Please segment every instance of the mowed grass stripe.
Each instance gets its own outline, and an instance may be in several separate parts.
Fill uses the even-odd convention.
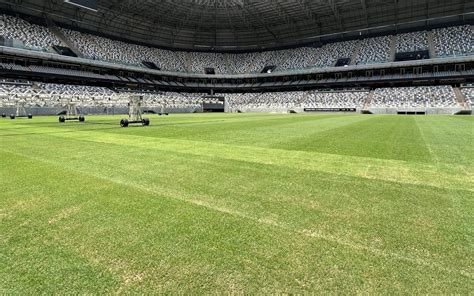
[[[205,205],[226,212],[233,213],[309,235],[317,235],[322,238],[383,254],[391,254],[395,257],[406,258],[435,265],[444,264],[459,268],[461,273],[470,274],[468,265],[460,269],[460,263],[469,252],[469,247],[464,240],[466,232],[456,212],[452,212],[452,198],[462,199],[469,195],[463,190],[436,190],[431,187],[399,185],[387,182],[373,181],[361,182],[361,178],[347,178],[308,171],[282,168],[275,170],[274,166],[229,160],[216,161],[212,157],[183,155],[175,152],[165,152],[158,154],[150,149],[68,140],[63,143],[55,156],[51,157],[49,149],[54,142],[39,143],[31,148],[17,144],[24,155],[60,166],[65,165],[87,174],[139,188],[148,188],[152,191],[171,197],[184,198],[189,202]],[[452,253],[444,253],[451,245],[456,245],[457,251]],[[348,233],[347,224],[350,220],[352,230]],[[369,227],[375,222],[379,226],[375,228]],[[126,163],[120,159],[130,159]],[[415,193],[418,199],[412,199]]]
[[[51,132],[45,135],[61,138],[130,146],[165,151],[173,151],[195,155],[211,156],[217,158],[239,160],[299,169],[300,168],[330,173],[411,184],[428,185],[437,187],[469,190],[474,192],[474,180],[472,171],[462,168],[462,172],[469,172],[465,174],[459,174],[459,166],[439,166],[393,160],[387,160],[302,151],[291,151],[280,149],[272,149],[256,147],[248,147],[206,142],[161,138],[114,134],[94,131],[80,132],[74,132],[70,130],[59,133],[53,128],[44,128],[34,129],[30,128],[30,132],[38,131]]]
[[[257,116],[248,115],[238,118],[231,117],[227,119],[219,115],[211,117],[205,116],[191,120],[183,120],[182,116],[173,115],[173,118],[163,117],[153,119],[153,125],[147,129],[119,129],[117,124],[119,117],[111,117],[106,121],[102,118],[92,117],[84,124],[76,124],[72,123],[61,125],[55,123],[22,121],[14,130],[21,130],[26,134],[40,133],[36,128],[54,128],[59,130],[82,131],[97,130],[120,134],[130,134],[149,137],[172,138],[216,142],[230,144],[242,144],[266,147],[283,140],[294,137],[301,137],[316,130],[323,130],[332,129],[342,125],[346,125],[356,122],[369,119],[369,117],[345,116],[331,115],[321,116],[299,115],[295,116],[285,115],[273,115],[266,114]],[[54,133],[51,131],[42,133]],[[112,118],[117,118],[115,122]]]
[[[160,127],[160,133],[164,128],[191,127],[195,125],[212,126],[208,128],[218,130],[221,123],[231,126],[235,124],[244,125],[251,123],[249,126],[263,124],[280,124],[291,123],[296,121],[319,120],[336,117],[340,118],[342,116],[334,115],[315,116],[308,114],[300,114],[296,115],[284,114],[220,114],[216,113],[212,114],[173,114],[169,116],[162,116],[150,115],[154,124],[150,127]],[[40,117],[36,117],[32,120],[27,119],[11,120],[8,119],[0,120],[1,132],[6,127],[9,129],[20,129],[25,131],[29,127],[51,127],[59,129],[73,129],[77,130],[86,129],[103,129],[104,125],[113,127],[118,131],[124,132],[127,130],[117,129],[120,119],[127,116],[121,115],[109,115],[107,116],[88,116],[85,123],[79,124],[76,122],[67,122],[63,124],[58,123],[57,117],[46,116]]]
[[[366,120],[352,122],[350,125],[333,125],[333,129],[320,129],[319,126],[315,126],[312,134],[302,137],[296,141],[283,142],[275,148],[292,150],[305,151],[375,158],[428,163],[432,162],[431,156],[412,117],[372,116],[358,117]],[[340,121],[344,121],[341,117]]]
[[[415,117],[416,125],[420,130],[426,144],[429,148],[434,159],[437,163],[454,164],[460,164],[467,168],[474,168],[474,121],[470,115],[471,120],[455,120],[451,117],[439,117],[438,120],[431,120],[425,117]],[[469,173],[466,169],[465,173]]]
[[[217,124],[194,124],[185,128],[181,128],[181,126],[168,125],[158,121],[147,130],[140,129],[136,130],[107,130],[107,132],[121,134],[127,134],[139,136],[176,139],[244,146],[254,146],[266,148],[273,148],[282,145],[282,143],[290,143],[297,140],[310,137],[317,131],[321,132],[335,129],[339,127],[348,126],[363,121],[369,120],[369,117],[331,115],[321,116],[299,115],[293,116],[285,115],[287,116],[275,115],[270,117],[267,115],[257,120],[227,121]]]
[[[281,119],[283,118],[286,126],[279,126],[277,127],[257,125],[254,129],[254,133],[248,133],[247,136],[239,136],[229,132],[226,137],[230,139],[236,138],[241,140],[234,140],[237,142],[242,141],[242,139],[246,139],[254,145],[256,144],[251,139],[259,138],[258,134],[264,135],[272,133],[268,131],[273,129],[278,130],[286,129],[286,134],[297,135],[289,137],[297,141],[301,134],[305,135],[305,138],[313,138],[306,133],[309,126],[314,125],[316,126],[313,130],[324,132],[328,127],[333,128],[340,128],[341,125],[333,124],[333,121],[338,120],[343,124],[351,123],[350,128],[355,124],[356,125],[361,123],[366,124],[365,128],[358,128],[361,130],[371,130],[369,129],[379,130],[384,125],[377,124],[381,117],[385,122],[388,118],[392,121],[402,118],[402,122],[408,122],[403,117],[381,116],[377,117],[365,116],[339,116],[335,115],[329,116],[321,116],[321,119],[317,116],[300,116],[305,119],[303,122],[299,122],[297,117],[289,118],[293,122],[287,123],[288,116],[274,115],[262,115],[261,118],[269,118],[273,121],[276,117]],[[122,134],[131,134],[148,135],[145,137],[156,137],[167,136],[166,128],[159,126],[152,129],[134,129],[126,130],[115,128],[108,128],[110,124],[114,125],[114,123],[109,123],[104,129],[102,125],[96,128],[103,128],[100,132],[110,132]],[[364,151],[370,151],[374,149],[379,149],[381,153],[392,153],[384,148],[377,147],[373,141],[370,141],[370,136],[367,141],[366,141],[361,137],[357,137],[359,145],[351,145],[350,141],[345,143],[345,140],[338,140],[331,145],[336,149],[340,149],[336,147],[355,146],[348,149]],[[462,164],[453,166],[442,163],[437,165],[438,167],[442,167],[442,171],[446,172],[449,174],[455,174],[460,171],[466,172],[466,176],[470,175],[469,171],[462,167]],[[193,137],[198,138],[201,143],[201,136],[192,127],[189,132],[187,128],[180,127],[178,128],[174,127],[173,130],[178,130],[181,135],[175,135],[179,138],[186,132],[199,135],[193,135]],[[71,132],[83,129],[86,127],[76,125],[62,126],[56,125],[53,129],[64,130]],[[386,147],[388,150],[392,149],[391,146],[398,147],[403,147],[410,144],[405,143],[410,142],[410,138],[404,141],[397,141],[393,142],[387,141]],[[283,134],[279,136],[275,135],[270,138],[280,139],[281,143],[288,143]],[[29,133],[32,134],[40,132],[34,128],[29,128]],[[361,168],[366,167],[362,162],[366,161],[362,159],[359,163],[361,163]],[[423,171],[415,173],[419,176],[423,175]],[[299,128],[292,130],[291,126],[295,125]],[[360,122],[361,118],[365,118],[366,123]],[[315,118],[318,120],[308,121],[308,118]],[[219,135],[215,141],[220,141],[221,137]],[[56,133],[57,131],[51,129],[50,133]],[[95,127],[87,127],[87,131]],[[459,134],[459,138],[463,138],[463,134]],[[315,141],[318,143],[323,143],[326,141]],[[391,129],[386,133],[390,134],[393,129]],[[361,146],[365,142],[367,142],[365,147]],[[428,176],[429,180],[434,180],[429,175]],[[408,121],[413,123],[413,120],[408,117],[410,121]],[[416,124],[412,128],[417,129]],[[302,128],[303,132],[297,132]],[[349,158],[348,162],[355,158]],[[210,119],[206,116],[204,116],[205,119]],[[269,143],[272,143],[272,140],[268,140]],[[433,183],[439,184],[436,180]],[[367,122],[367,118],[372,119]],[[383,143],[383,139],[378,139]],[[257,146],[265,146],[263,145],[257,144]],[[429,156],[429,151],[425,153]],[[245,129],[250,129],[250,127],[246,127]],[[222,114],[217,118],[221,118]],[[302,127],[306,126],[306,130]],[[204,136],[208,134],[204,132]],[[464,138],[466,138],[466,134],[464,134]],[[225,131],[225,128],[220,129]],[[396,178],[391,179],[396,181]],[[354,122],[353,120],[359,120]],[[396,151],[399,148],[395,148]],[[407,153],[411,153],[408,150]],[[397,172],[398,170],[393,171]],[[213,129],[214,132],[215,127]]]
[[[62,258],[62,253],[69,252],[90,261],[90,265],[100,266],[122,282],[117,288],[121,292],[141,287],[138,291],[153,289],[163,291],[217,291],[313,291],[330,288],[334,291],[384,291],[386,281],[379,282],[379,278],[393,277],[392,270],[403,271],[404,276],[397,279],[400,291],[404,291],[408,282],[412,288],[423,287],[423,291],[440,288],[437,286],[448,280],[451,286],[463,291],[464,274],[435,265],[409,259],[408,265],[403,263],[407,258],[392,255],[379,252],[376,257],[364,254],[368,249],[358,249],[353,245],[331,246],[333,241],[326,242],[314,233],[295,233],[276,229],[272,223],[270,229],[258,221],[251,221],[246,217],[228,217],[236,214],[219,211],[223,219],[218,219],[215,214],[209,214],[191,206],[191,210],[169,200],[156,199],[162,195],[149,195],[146,189],[129,186],[124,190],[120,184],[113,185],[67,170],[41,163],[36,170],[27,170],[45,189],[58,187],[56,183],[67,175],[68,192],[66,188],[53,191],[35,211],[33,231],[47,234],[38,241],[50,247],[49,258]],[[61,285],[54,287],[38,282],[28,282],[35,288],[25,291],[59,291],[78,287]],[[70,216],[51,223],[55,217],[62,215],[68,202],[81,209]],[[431,269],[430,274],[437,274],[444,280],[434,283],[425,275],[427,266]],[[80,193],[91,187],[99,196],[92,199]],[[20,264],[30,264],[39,258],[15,258]],[[79,291],[109,287],[96,285],[93,281],[91,286],[83,286]],[[281,266],[274,272],[267,269],[270,257],[273,265]],[[57,275],[58,281],[69,274],[63,271]],[[223,251],[219,259],[212,255],[213,251]],[[120,235],[133,231],[133,238]],[[45,179],[44,170],[54,173]],[[25,193],[32,192],[26,182]],[[238,250],[238,253],[225,253],[230,249]],[[243,234],[244,228],[252,233],[247,236]],[[243,254],[243,263],[235,254]],[[268,277],[271,273],[273,280],[269,286]],[[187,245],[188,240],[193,242],[193,248]],[[183,223],[190,223],[189,228],[183,227]],[[235,270],[228,277],[229,268]],[[215,246],[209,255],[209,246]],[[58,197],[60,205],[54,204]],[[140,198],[129,198],[135,194]],[[160,231],[151,234],[152,229]],[[32,250],[41,253],[46,250]],[[375,280],[370,277],[377,274]],[[225,273],[219,272],[224,267]],[[344,281],[338,280],[342,276]]]

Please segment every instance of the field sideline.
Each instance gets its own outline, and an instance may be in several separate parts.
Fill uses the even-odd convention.
[[[169,293],[173,294],[270,293],[442,293],[471,294],[474,286],[474,118],[470,116],[387,116],[288,114],[189,114],[164,117],[151,116],[151,127],[118,127],[120,116],[88,116],[84,124],[70,122],[60,125],[55,117],[37,117],[33,119],[0,119],[0,294]]]

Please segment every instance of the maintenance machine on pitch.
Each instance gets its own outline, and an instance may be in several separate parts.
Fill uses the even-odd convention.
[[[33,118],[32,114],[27,114],[25,106],[26,104],[27,98],[26,96],[22,96],[16,95],[14,99],[16,107],[16,113],[14,114],[10,114],[10,119],[21,118],[26,118],[31,119]]]
[[[143,126],[147,126],[150,124],[150,120],[147,118],[143,118],[142,115],[142,110],[141,110],[143,102],[143,96],[139,96],[135,95],[134,96],[130,96],[130,100],[128,104],[129,110],[129,118],[127,119],[125,118],[120,121],[120,126],[123,127],[127,127],[131,124],[140,124]]]
[[[83,122],[85,121],[85,117],[81,114],[76,111],[78,110],[77,105],[78,99],[73,97],[66,96],[64,97],[60,97],[56,100],[60,103],[61,107],[67,107],[66,116],[62,115],[59,116],[59,121],[60,123],[64,123],[66,121],[76,121]]]

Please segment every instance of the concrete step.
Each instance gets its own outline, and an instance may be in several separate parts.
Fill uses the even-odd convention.
[[[375,93],[374,90],[371,90],[368,95],[363,107],[363,110],[368,110],[368,108],[369,108],[372,101],[373,97]]]
[[[50,31],[54,34],[55,34],[58,39],[73,52],[79,57],[83,57],[83,55],[73,44],[63,33],[59,27],[51,20],[48,18],[46,18],[46,22]]]
[[[360,41],[358,41],[355,49],[352,55],[350,65],[355,65],[357,61],[357,57],[362,46],[362,42]],[[336,64],[332,65],[335,66],[335,65]],[[337,64],[337,61],[336,62]]]
[[[453,88],[456,100],[462,108],[466,109],[470,109],[469,106],[469,105],[465,97],[460,88],[456,87]]]
[[[185,55],[185,62],[184,60],[185,64],[186,70],[189,74],[190,73],[192,72],[192,61],[191,56],[189,52],[186,52]]]
[[[395,61],[396,49],[397,44],[398,40],[398,36],[394,35],[392,38],[390,46],[390,51],[389,60],[390,62],[394,62]]]
[[[228,55],[224,55],[223,60],[224,58],[224,64],[226,72],[227,73],[231,73],[231,68],[233,68],[229,65],[231,65],[231,61],[230,63]]]
[[[436,58],[437,56],[435,48],[434,40],[434,36],[433,31],[428,31],[427,33],[428,49],[429,47],[430,58]]]

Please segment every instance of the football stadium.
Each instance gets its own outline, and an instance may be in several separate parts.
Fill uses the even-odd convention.
[[[463,0],[45,0],[0,0],[0,295],[90,295],[113,294],[227,295],[322,294],[436,294],[473,295],[474,283],[474,2]]]

